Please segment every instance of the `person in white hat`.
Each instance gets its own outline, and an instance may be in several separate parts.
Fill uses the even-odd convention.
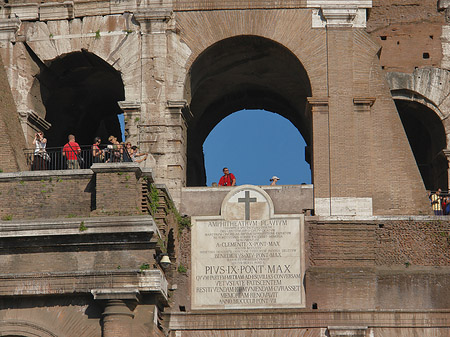
[[[277,181],[281,179],[276,176],[274,176],[270,179],[271,183],[270,185],[272,186],[276,185]]]

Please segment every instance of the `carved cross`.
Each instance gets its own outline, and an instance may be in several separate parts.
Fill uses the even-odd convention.
[[[250,195],[249,191],[245,191],[245,197],[243,198],[238,198],[238,202],[244,202],[245,204],[245,220],[250,220],[250,204],[251,202],[255,202],[258,200],[255,198],[250,198]]]

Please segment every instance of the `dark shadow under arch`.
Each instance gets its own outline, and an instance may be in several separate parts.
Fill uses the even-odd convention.
[[[105,142],[108,136],[112,134],[121,139],[121,133],[119,121],[117,115],[123,113],[117,102],[125,100],[124,87],[120,73],[98,56],[85,50],[60,56],[44,64],[40,64],[41,72],[36,76],[39,81],[42,101],[46,109],[45,119],[53,125],[46,133],[49,146],[61,146],[66,143],[68,134],[74,134],[78,143],[83,144],[92,144],[94,136],[100,136]]]
[[[446,158],[442,151],[447,148],[445,130],[441,120],[432,109],[418,102],[406,100],[396,99],[395,102],[400,117],[418,166],[425,186],[427,190],[436,190],[440,188],[444,190],[448,190],[448,175],[447,170],[448,166]]]
[[[277,113],[291,121],[300,132],[305,140],[306,144],[310,145],[312,132],[311,120],[306,111],[306,100],[311,94],[311,85],[305,69],[299,60],[290,50],[276,42],[268,39],[256,36],[236,36],[218,42],[207,49],[195,60],[191,68],[186,86],[188,99],[193,117],[188,123],[187,170],[187,186],[201,186],[206,184],[206,178],[202,145],[211,130],[224,118],[234,112],[244,109],[258,109],[271,111]]]

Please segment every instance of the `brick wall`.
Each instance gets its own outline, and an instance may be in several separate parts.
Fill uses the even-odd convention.
[[[35,171],[30,172],[4,173],[0,174],[0,217],[4,220],[49,218],[83,216],[122,215],[142,214],[142,183],[145,178],[137,164],[129,163],[120,163],[118,164],[100,164],[100,169],[95,169],[96,173],[89,169],[83,170]]]
[[[367,30],[382,48],[380,56],[380,63],[384,70],[388,71],[411,72],[416,68],[431,66],[435,67],[439,67],[442,59],[442,47],[441,43],[442,25],[445,24],[445,12],[437,10],[437,1],[433,0],[374,0],[367,25]]]
[[[91,209],[91,201],[95,187],[93,184],[93,173],[89,170],[83,170],[88,172],[73,174],[68,171],[61,171],[49,173],[51,171],[37,173],[31,172],[25,172],[13,174],[0,174],[0,215],[3,220],[18,219],[30,219],[79,216],[89,216]]]

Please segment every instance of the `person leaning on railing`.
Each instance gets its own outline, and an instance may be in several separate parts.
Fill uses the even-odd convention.
[[[105,158],[104,153],[102,149],[100,149],[101,139],[100,137],[95,137],[94,142],[93,146],[92,144],[92,149],[93,163],[103,163]]]
[[[112,162],[121,162],[122,160],[123,146],[120,144],[115,136],[111,135],[108,139],[108,140],[111,144],[107,146],[108,149],[110,153],[110,157],[109,161]]]
[[[32,170],[46,170],[47,168],[47,164],[49,160],[49,157],[46,151],[47,140],[44,136],[43,132],[39,131],[39,132],[35,134],[35,138],[33,140],[33,145],[35,146],[33,162],[32,163]]]

